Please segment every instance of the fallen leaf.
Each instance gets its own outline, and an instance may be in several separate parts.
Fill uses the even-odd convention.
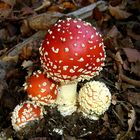
[[[70,2],[63,2],[63,7],[66,9],[76,10],[77,7],[72,3]]]
[[[130,37],[128,36],[124,38],[120,40],[119,39],[120,44],[125,48],[134,48],[134,45]]]
[[[127,34],[134,39],[139,41],[140,39],[140,35],[135,33],[136,32],[131,31],[133,30],[129,28],[127,28]]]
[[[128,132],[131,131],[132,128],[134,124],[136,117],[135,111],[133,107],[130,108],[132,108],[128,113],[128,119],[129,117],[128,122]]]
[[[24,60],[21,66],[24,68],[25,68],[29,67],[33,65],[33,61],[27,60],[29,61]]]
[[[0,0],[2,1],[7,4],[8,4],[13,7],[15,5],[16,1],[17,0]]]
[[[28,44],[24,47],[22,49],[20,55],[19,54],[20,59],[29,59],[29,58],[32,54],[32,50],[33,44],[31,43],[29,44]]]
[[[114,17],[119,20],[120,19],[125,19],[132,15],[132,14],[125,11],[119,8],[121,7],[118,6],[114,7],[110,5],[109,5],[108,9],[109,9],[110,14]]]
[[[129,91],[125,94],[127,95],[127,100],[132,104],[136,106],[140,107],[140,93],[136,92]]]
[[[17,62],[18,60],[18,56],[9,56],[7,55],[3,57],[2,60],[6,62],[11,61]]]
[[[116,38],[121,37],[122,36],[117,27],[114,25],[109,31],[107,35],[107,37]]]
[[[3,2],[0,2],[0,18],[4,18],[8,17],[11,12],[11,6],[10,5]]]
[[[131,64],[131,72],[135,74],[140,77],[140,61],[136,61],[136,62]]]
[[[129,62],[133,62],[140,61],[140,52],[138,50],[130,48],[123,48],[124,51],[127,57]]]
[[[9,16],[12,11],[12,9],[15,3],[15,0],[1,0],[0,3],[0,18],[5,18]]]
[[[35,14],[34,10],[31,8],[27,6],[25,8],[24,6],[21,10],[22,14],[22,16],[33,14]]]
[[[115,25],[108,31],[108,32],[105,38],[105,42],[104,40],[106,46],[110,49],[113,50],[115,50],[121,46],[118,44],[118,38],[122,38],[122,35],[119,31]]]
[[[123,66],[124,70],[130,71],[130,69],[129,62],[126,60],[123,61]]]
[[[112,6],[116,6],[120,4],[121,4],[122,0],[110,0],[110,5]]]
[[[58,12],[53,12],[49,11],[51,12],[44,13],[30,17],[28,20],[29,24],[29,28],[30,27],[35,30],[48,30],[46,29],[50,28],[50,26],[54,24],[59,18],[63,16],[64,15]]]

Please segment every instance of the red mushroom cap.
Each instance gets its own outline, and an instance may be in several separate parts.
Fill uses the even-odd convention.
[[[39,50],[41,55],[40,59],[41,59],[42,66],[48,75],[47,76],[52,78],[54,80],[59,82],[75,80],[88,79],[97,74],[101,69],[104,64],[105,56],[105,52],[104,47],[103,40],[100,34],[96,30],[96,28],[91,26],[91,24],[80,20],[81,19],[74,19],[68,18],[65,20],[60,20],[49,29],[47,35],[46,33],[45,39],[42,45]]]
[[[51,104],[56,100],[57,94],[58,85],[55,84],[52,79],[46,77],[42,72],[38,70],[37,72],[34,72],[32,76],[28,78],[26,83],[24,84],[25,88],[26,92],[27,90],[28,97],[35,101],[37,101],[42,104],[49,105]]]
[[[27,101],[23,103],[20,103],[22,104],[16,106],[12,114],[12,118],[11,116],[13,128],[17,131],[20,130],[20,129],[25,127],[28,122],[29,124],[29,122],[43,118],[43,108],[40,106],[35,104],[34,102]]]

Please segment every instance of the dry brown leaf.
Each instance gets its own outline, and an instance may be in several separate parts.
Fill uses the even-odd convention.
[[[112,6],[116,6],[122,3],[122,0],[110,0],[111,7]]]
[[[2,2],[0,2],[0,9],[9,9],[10,7],[10,5],[6,3]]]
[[[114,25],[109,31],[107,35],[107,37],[116,38],[121,37],[122,36],[117,27]]]
[[[129,71],[130,71],[130,69],[129,62],[126,60],[124,60],[123,63],[123,69]]]
[[[0,3],[0,18],[5,18],[9,16],[15,3],[15,0],[1,0]]]
[[[140,77],[140,61],[136,61],[135,65],[133,62],[131,65],[131,72],[135,74]]]
[[[120,40],[120,43],[123,47],[128,48],[134,48],[134,45],[130,37],[128,36]]]
[[[2,2],[0,2],[0,18],[4,18],[8,17],[11,12],[11,6],[9,4]]]
[[[139,107],[140,107],[140,93],[129,91],[125,94],[127,95],[127,99],[130,103]]]
[[[52,11],[49,12],[40,14],[32,17],[28,19],[29,24],[29,28],[30,27],[35,30],[48,30],[46,29],[50,28],[50,26],[54,24],[59,18],[63,16],[63,14],[56,12],[50,12]]]
[[[139,41],[140,39],[140,35],[133,32],[131,28],[127,28],[127,34],[134,39]]]
[[[135,62],[140,61],[140,52],[138,50],[130,48],[123,48],[124,51],[127,57],[129,62]]]
[[[120,19],[125,19],[132,15],[132,14],[125,11],[119,8],[121,7],[118,6],[114,7],[110,5],[109,5],[108,9],[109,9],[110,14],[114,17],[119,20]]]
[[[128,113],[128,118],[129,116],[128,123],[128,132],[131,131],[132,128],[134,124],[136,117],[135,111],[133,107],[130,108],[132,108]]]
[[[27,18],[26,20],[25,18],[22,22],[20,29],[22,36],[25,36],[23,37],[27,36],[26,37],[29,36],[32,34],[32,31],[30,27],[29,26]]]
[[[33,50],[32,45],[34,44],[29,43],[31,44],[28,44],[24,47],[23,47],[19,56],[20,56],[20,59],[25,59],[25,60],[29,59],[29,58],[32,54],[32,48]]]
[[[63,2],[63,7],[66,9],[76,10],[77,8],[73,3],[69,2]]]
[[[128,104],[127,107],[129,109],[128,112],[128,122],[127,120],[128,124],[128,129],[126,133],[121,137],[119,137],[119,140],[125,140],[126,139],[127,140],[129,136],[131,131],[136,119],[136,114],[134,109],[132,105],[130,104]],[[131,108],[131,109],[130,110],[130,108]]]
[[[105,39],[105,45],[112,50],[114,50],[115,48],[115,50],[121,46],[118,44],[118,38],[121,38],[122,36],[122,35],[119,31],[115,25],[108,31],[108,32]]]
[[[18,56],[17,55],[15,56],[11,56],[5,55],[7,56],[3,56],[2,60],[6,62],[11,61],[17,62],[18,60]]]
[[[15,5],[16,1],[17,0],[0,0],[2,1],[7,4],[8,4],[13,7]]]
[[[34,10],[31,8],[27,6],[26,6],[21,9],[22,15],[23,16],[33,14],[35,14]]]

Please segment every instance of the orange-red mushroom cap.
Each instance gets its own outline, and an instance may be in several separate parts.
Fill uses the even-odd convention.
[[[49,29],[47,35],[46,33],[45,39],[41,46],[39,50],[41,55],[40,59],[41,59],[42,66],[46,72],[49,77],[58,82],[62,82],[77,81],[83,79],[88,79],[99,73],[99,72],[104,64],[105,57],[105,53],[103,40],[101,36],[94,26],[93,28],[90,23],[85,22],[78,19],[74,19],[68,18],[65,20],[60,20]]]
[[[27,91],[28,97],[35,101],[36,101],[44,105],[49,105],[55,102],[57,95],[58,89],[58,85],[56,85],[52,79],[46,77],[46,75],[42,73],[42,72],[38,70],[38,71],[33,73],[33,75],[31,75],[28,79],[27,77],[27,81],[24,85],[24,89]]]
[[[25,127],[29,122],[41,119],[42,117],[43,119],[43,111],[44,109],[40,106],[35,104],[34,102],[27,101],[23,103],[22,103],[19,105],[17,105],[12,113],[12,118],[11,116],[12,121],[12,125],[15,130],[18,131]]]

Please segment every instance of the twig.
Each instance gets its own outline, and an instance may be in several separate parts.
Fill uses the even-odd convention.
[[[128,77],[123,74],[120,74],[119,77],[124,81],[137,87],[140,87],[140,81],[134,80]]]
[[[80,17],[78,18],[83,19],[90,17],[91,16],[93,11],[92,10],[96,8],[98,6],[105,5],[105,2],[103,1],[99,1],[97,2],[92,4],[80,9],[75,11],[68,14],[66,15],[68,16],[72,16],[72,15],[76,17]]]

